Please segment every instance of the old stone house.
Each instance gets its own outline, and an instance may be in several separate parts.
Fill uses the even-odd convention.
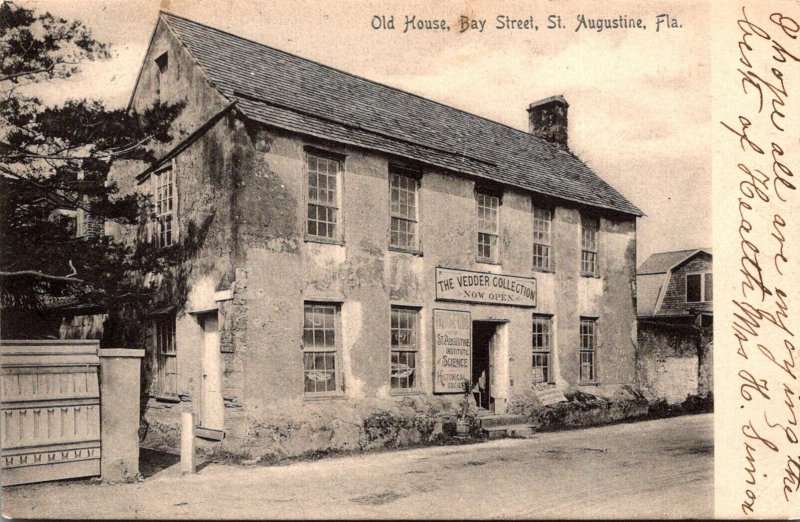
[[[223,449],[264,454],[266,446],[282,444],[285,452],[324,447],[319,437],[341,439],[340,447],[354,447],[361,421],[380,412],[431,411],[457,403],[466,378],[481,409],[499,415],[512,409],[514,398],[530,391],[534,383],[607,395],[636,382],[634,285],[637,217],[642,213],[567,149],[567,102],[560,95],[529,105],[529,133],[166,13],[161,12],[129,104],[139,110],[158,102],[187,102],[175,125],[181,136],[146,170],[120,164],[113,175],[123,185],[152,195],[156,217],[146,236],[165,249],[191,244],[191,254],[182,268],[179,288],[165,290],[164,307],[153,311],[151,326],[153,379],[146,417],[149,423],[148,443],[168,445],[178,439],[178,411],[196,411],[200,436],[222,440]],[[309,422],[320,429],[302,433]]]
[[[690,395],[706,395],[713,391],[713,280],[711,249],[692,249],[653,254],[637,269],[637,302],[640,384],[644,392],[671,402],[680,402]]]

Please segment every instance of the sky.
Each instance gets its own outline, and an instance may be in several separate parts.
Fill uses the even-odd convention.
[[[569,101],[569,142],[571,150],[647,215],[638,220],[637,264],[654,252],[711,246],[711,124],[709,5],[678,1],[639,2],[521,1],[439,1],[224,0],[208,1],[168,0],[18,0],[19,5],[86,22],[99,40],[112,44],[113,59],[85,64],[79,76],[47,86],[36,93],[49,103],[58,104],[73,96],[104,100],[112,108],[126,105],[160,10],[164,10],[521,129],[527,130],[527,106],[532,102],[560,93]],[[576,30],[579,14],[590,20],[601,18],[641,18],[647,29]],[[445,19],[452,31],[402,31],[407,14],[420,19]],[[532,16],[539,30],[495,30],[497,15],[524,20]],[[458,31],[460,16],[487,20],[484,31]],[[655,31],[657,14],[668,14],[682,27]],[[394,16],[395,30],[373,29],[374,16]],[[548,15],[561,16],[563,29],[546,30]]]

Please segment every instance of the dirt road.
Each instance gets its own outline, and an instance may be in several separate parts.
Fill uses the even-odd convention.
[[[210,464],[193,476],[179,476],[175,465],[139,483],[111,485],[83,482],[57,483],[6,488],[3,492],[3,515],[19,518],[166,518],[537,518],[558,517],[581,518],[709,518],[713,516],[713,416],[698,415],[557,433],[536,434],[532,439],[507,439],[477,445],[440,447],[361,455],[269,467]]]

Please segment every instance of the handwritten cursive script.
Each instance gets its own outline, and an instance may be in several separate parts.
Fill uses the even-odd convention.
[[[740,511],[747,516],[760,516],[760,498],[782,498],[790,507],[798,504],[797,492],[800,487],[800,452],[797,408],[798,362],[791,304],[796,289],[787,284],[786,278],[796,260],[789,258],[791,235],[788,231],[798,229],[797,217],[788,210],[797,204],[795,166],[786,151],[796,146],[796,135],[793,139],[785,132],[794,117],[786,100],[800,95],[800,86],[792,83],[800,66],[800,25],[793,16],[779,12],[751,18],[744,6],[737,21],[739,32],[736,77],[745,110],[721,124],[741,152],[731,166],[736,173],[738,208],[739,269],[732,311],[732,339],[740,362],[733,377],[737,380],[743,421],[740,425],[742,456]],[[769,476],[782,474],[782,480],[769,480]]]

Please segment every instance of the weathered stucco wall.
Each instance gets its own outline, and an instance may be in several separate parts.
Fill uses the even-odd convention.
[[[345,397],[358,404],[372,397],[390,397],[389,311],[392,304],[420,307],[419,388],[412,393],[431,394],[434,369],[432,349],[432,309],[470,310],[473,320],[502,320],[501,339],[496,353],[493,382],[498,408],[503,409],[514,395],[528,391],[531,383],[531,314],[552,314],[555,382],[564,389],[578,386],[578,328],[580,316],[598,317],[599,332],[597,352],[598,383],[590,389],[603,395],[634,381],[633,323],[634,313],[630,285],[634,267],[635,231],[633,220],[601,219],[599,277],[588,278],[578,275],[580,254],[580,216],[578,210],[557,207],[553,224],[555,273],[534,272],[531,268],[531,198],[510,189],[504,192],[501,213],[501,252],[499,265],[475,262],[477,227],[473,181],[448,173],[425,170],[419,188],[421,255],[392,251],[388,247],[388,158],[338,146],[333,150],[346,155],[342,200],[343,245],[304,241],[305,211],[305,153],[303,140],[275,131],[244,129],[238,121],[233,128],[239,165],[233,227],[237,234],[235,299],[227,305],[238,322],[223,323],[221,335],[231,344],[232,354],[225,354],[224,381],[227,437],[222,446],[237,452],[250,438],[251,425],[291,414],[302,420],[316,410],[320,399],[308,400],[303,395],[302,323],[304,301],[341,302],[342,365]],[[435,301],[434,277],[435,266],[537,277],[539,303],[536,309]],[[197,342],[196,327],[187,319],[187,326],[179,326],[180,348]],[[175,418],[175,406],[158,403],[152,407],[151,418]],[[184,353],[195,360],[178,366],[197,375],[198,354],[187,347]],[[187,386],[187,397],[198,391]],[[223,306],[222,318],[230,314]]]
[[[232,300],[214,301],[215,291],[234,290],[236,279],[237,233],[234,200],[242,156],[238,149],[249,147],[245,127],[232,112],[215,123],[171,161],[175,180],[175,223],[180,261],[174,266],[171,281],[161,286],[159,300],[163,308],[174,305],[176,318],[177,386],[178,397],[173,401],[157,397],[153,381],[157,365],[152,339],[148,336],[145,370],[149,373],[146,382],[150,398],[144,409],[147,428],[145,445],[177,442],[180,411],[199,411],[202,370],[203,329],[197,312],[214,308],[218,310],[225,405],[233,424],[241,410],[243,362],[236,352],[237,341],[247,331],[244,316],[245,304],[237,293]],[[199,129],[228,105],[228,101],[208,82],[184,47],[180,45],[163,22],[159,22],[146,55],[131,103],[132,109],[142,112],[156,103],[184,103],[184,108],[172,126],[172,141],[165,144],[149,144],[154,157],[159,158]],[[117,182],[123,194],[134,191],[152,195],[152,183],[148,180],[138,184],[134,178],[148,166],[140,162],[125,161],[116,163],[109,178]],[[111,226],[111,233],[141,239],[144,230],[125,230],[118,226]],[[165,71],[160,72],[155,60],[166,52],[168,65]]]
[[[238,452],[260,438],[252,431],[277,419],[335,423],[337,410],[360,408],[354,415],[366,418],[384,407],[394,409],[409,395],[433,393],[432,312],[435,308],[470,311],[474,320],[498,320],[499,341],[494,355],[493,388],[499,410],[505,408],[514,396],[531,390],[531,317],[533,313],[552,315],[554,382],[563,389],[578,389],[580,317],[598,318],[597,383],[586,389],[605,395],[635,381],[635,313],[631,290],[635,266],[635,218],[601,212],[597,277],[580,276],[580,210],[573,205],[555,204],[553,231],[554,272],[533,271],[531,196],[506,187],[500,212],[500,255],[498,265],[476,262],[477,216],[474,179],[424,167],[419,192],[421,254],[389,250],[388,156],[311,139],[241,121],[234,110],[174,159],[181,240],[191,240],[192,251],[180,268],[182,288],[165,289],[165,300],[178,303],[177,340],[180,403],[151,400],[147,411],[149,444],[163,446],[177,440],[178,412],[199,408],[203,332],[194,311],[219,307],[226,437],[221,447]],[[132,103],[138,109],[154,102],[157,83],[162,100],[185,93],[187,106],[175,126],[185,137],[228,103],[206,83],[182,47],[174,45],[164,24],[159,24]],[[302,340],[304,300],[340,303],[341,361],[344,390],[342,398],[304,398]],[[309,144],[345,156],[341,208],[342,243],[329,244],[305,240],[306,148]],[[435,301],[434,272],[438,266],[537,278],[538,302],[536,309]],[[400,395],[390,390],[390,308],[392,304],[419,308],[418,389]],[[170,65],[166,78],[157,79],[155,58],[167,51]],[[213,303],[213,293],[232,289],[232,299]],[[457,396],[430,399],[441,409],[458,400]],[[555,202],[536,199],[537,203],[551,205]]]
[[[302,301],[340,302],[345,396],[355,398],[389,395],[389,311],[392,304],[420,307],[421,313],[420,392],[432,391],[431,312],[436,307],[471,311],[473,319],[507,320],[508,390],[530,388],[531,313],[554,315],[556,381],[564,387],[578,384],[578,326],[580,316],[599,317],[598,365],[601,389],[634,382],[634,314],[630,283],[635,265],[635,226],[632,219],[602,217],[599,278],[579,277],[580,241],[580,216],[577,210],[558,207],[554,222],[555,273],[534,272],[531,268],[531,196],[508,189],[503,194],[501,214],[501,251],[499,265],[476,262],[477,223],[473,180],[425,168],[419,188],[421,255],[392,251],[388,247],[388,158],[344,147],[331,147],[333,151],[346,156],[342,198],[343,245],[305,241],[305,141],[280,132],[254,131],[255,145],[243,154],[252,155],[253,167],[242,172],[238,230],[247,274],[246,296],[248,319],[246,346],[245,404],[255,415],[302,405]],[[537,277],[539,306],[535,309],[435,301],[434,268],[438,266]]]

